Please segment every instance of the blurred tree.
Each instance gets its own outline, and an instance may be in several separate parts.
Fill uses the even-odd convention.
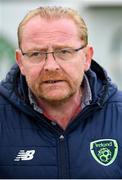
[[[0,36],[0,61],[3,59],[5,59],[3,58],[7,56],[9,61],[13,64],[15,59],[14,55],[15,53],[15,49],[13,43],[9,42],[11,41],[9,40],[4,36]]]
[[[4,78],[5,75],[9,69],[15,62],[15,50],[14,46],[12,42],[9,42],[11,41],[4,36],[2,34],[0,37],[0,80]]]

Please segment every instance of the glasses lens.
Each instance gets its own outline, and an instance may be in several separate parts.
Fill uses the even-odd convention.
[[[42,60],[46,58],[46,54],[45,53],[37,52],[30,52],[28,53],[27,54],[27,55],[30,61],[31,62],[36,64],[42,62],[40,61],[44,61]]]
[[[74,54],[75,51],[71,50],[73,49],[62,49],[62,50],[55,52],[55,56],[60,59],[64,60],[68,60],[72,58]]]

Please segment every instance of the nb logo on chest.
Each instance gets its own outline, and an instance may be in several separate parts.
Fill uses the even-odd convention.
[[[20,150],[17,155],[15,159],[13,160],[16,161],[25,161],[32,160],[34,156],[35,152],[35,150],[30,150],[24,151],[26,150]]]

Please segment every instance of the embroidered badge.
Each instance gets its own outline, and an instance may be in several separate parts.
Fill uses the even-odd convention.
[[[118,152],[118,145],[116,140],[112,139],[100,139],[95,141],[94,141],[90,143],[90,151],[93,157],[96,161],[104,166],[107,166],[113,163],[115,160],[117,156]]]

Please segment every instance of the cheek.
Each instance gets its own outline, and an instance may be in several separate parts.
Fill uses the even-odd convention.
[[[78,89],[80,86],[83,78],[84,72],[83,74],[84,70],[83,72],[82,68],[83,70],[82,65],[78,65],[80,64],[75,62],[75,63],[70,62],[72,63],[65,64],[62,68],[65,74],[67,74],[68,79],[70,86],[74,89]]]
[[[26,67],[25,67],[24,71],[25,69],[24,73],[25,71],[25,76],[27,80],[32,81],[37,81],[35,80],[39,77],[40,71],[41,70],[38,70],[38,68],[31,67],[33,68],[29,67],[30,68]]]
[[[77,62],[71,64],[67,66],[65,65],[64,69],[65,69],[70,78],[74,81],[78,81],[76,80],[80,81],[80,78],[81,80],[84,73],[84,66],[82,62],[80,60],[79,62],[75,63]]]
[[[34,90],[38,87],[38,81],[39,73],[36,72],[38,71],[30,70],[28,71],[27,71],[25,76],[26,80],[27,83],[29,88],[33,91]]]

